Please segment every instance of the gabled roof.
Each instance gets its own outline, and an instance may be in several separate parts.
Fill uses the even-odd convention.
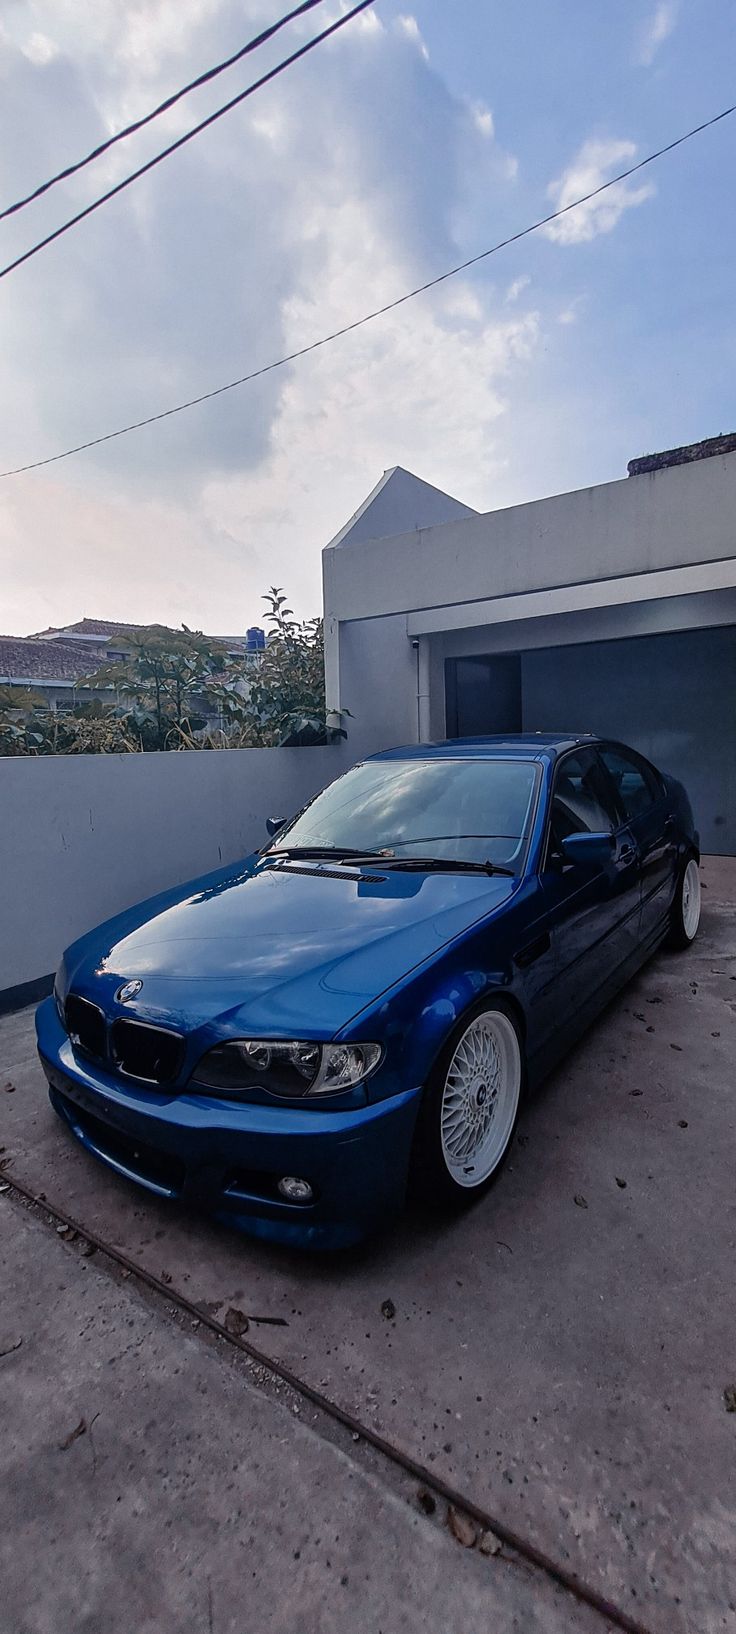
[[[122,631],[132,631],[140,628],[141,626],[131,623],[116,621],[97,620],[85,617],[69,626],[65,627],[62,633],[72,635],[76,634],[86,636],[91,635],[104,637],[114,635]]]
[[[348,545],[408,532],[477,515],[474,510],[401,467],[388,469],[360,507],[332,540],[327,548]]]
[[[61,627],[50,627],[26,638],[12,638],[51,643],[55,646],[76,640],[79,645],[98,644],[103,654],[106,647],[116,636],[134,633],[150,627],[142,624],[119,621],[100,620],[85,617],[72,624]],[[237,636],[208,636],[204,638],[223,645],[233,652],[246,652],[246,638],[245,634]],[[181,634],[181,630],[171,626],[157,625],[158,629],[168,630],[175,635]]]
[[[28,638],[47,640],[78,636],[83,638],[98,637],[104,640],[123,631],[134,631],[142,627],[139,625],[117,621],[98,620],[85,617],[72,624],[61,627],[51,627]]]

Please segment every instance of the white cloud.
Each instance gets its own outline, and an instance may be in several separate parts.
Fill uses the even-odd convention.
[[[507,304],[514,303],[518,300],[519,296],[531,283],[531,277],[527,274],[522,274],[512,281],[506,291],[504,298]]]
[[[661,46],[671,34],[676,24],[678,7],[675,0],[660,0],[651,16],[646,22],[640,34],[636,50],[636,60],[640,66],[650,66]]]
[[[654,185],[648,182],[640,184],[625,181],[615,185],[544,228],[546,236],[558,243],[569,245],[590,241],[598,235],[612,231],[626,210],[640,205],[655,193]],[[625,168],[636,155],[636,145],[630,141],[602,140],[592,139],[584,143],[567,169],[548,187],[547,192],[556,209],[562,209],[599,188],[611,174]]]
[[[484,137],[491,139],[494,134],[494,123],[492,111],[482,101],[476,101],[471,106],[471,113],[475,127]]]
[[[379,35],[385,32],[384,24],[375,12],[369,10],[357,16],[349,27],[355,27],[356,31],[364,34]],[[341,7],[341,12],[348,11],[348,5],[342,0]],[[329,19],[325,17],[325,26],[329,25]]]
[[[500,430],[506,411],[505,388],[534,355],[539,335],[539,316],[535,311],[499,319],[464,279],[418,300],[303,361],[285,383],[272,429],[270,457],[251,476],[216,479],[206,489],[205,506],[217,526],[258,552],[263,565],[273,562],[278,579],[288,577],[296,596],[304,597],[309,560],[359,503],[385,468],[398,462],[472,503],[483,506],[503,457]],[[337,218],[324,216],[320,284],[326,306],[338,324],[355,314],[355,280],[367,272],[377,305],[402,287],[407,273],[373,226],[363,204],[354,200]],[[286,305],[286,347],[315,331],[314,299],[298,294]],[[285,543],[298,538],[304,556],[287,570]]]
[[[389,300],[463,254],[455,233],[479,193],[492,204],[506,186],[495,145],[405,39],[419,41],[408,17],[400,29],[344,30],[327,52],[320,52],[30,265],[27,277],[8,280],[0,313],[5,389],[0,400],[0,468],[86,439],[268,362]],[[489,503],[512,437],[508,398],[535,358],[540,326],[536,311],[503,309],[492,285],[478,276],[454,280],[302,361],[215,401],[60,465],[3,484],[0,545],[1,625],[26,632],[84,614],[194,624],[226,632],[252,623],[267,583],[283,582],[298,609],[311,613],[320,605],[320,551],[389,465],[401,463],[480,507]],[[76,0],[18,0],[0,111],[1,191],[9,197],[51,171],[60,151],[72,156],[184,78],[183,62],[217,60],[243,35],[243,0],[97,1],[86,33]],[[45,69],[22,54],[34,31],[54,36],[60,60]],[[246,0],[248,33],[274,10]],[[74,183],[81,203],[99,187],[99,172]],[[36,143],[20,165],[18,132],[33,131]]]
[[[557,323],[563,326],[568,327],[577,323],[581,308],[585,305],[585,296],[578,296],[571,300],[557,315]]]
[[[29,36],[22,47],[23,53],[29,61],[36,65],[42,66],[50,62],[57,54],[57,49],[53,42],[46,34],[36,31]]]
[[[429,54],[426,44],[423,39],[417,20],[413,15],[400,15],[396,20],[396,27],[417,46],[426,62],[429,58]],[[372,15],[369,11],[368,15]]]

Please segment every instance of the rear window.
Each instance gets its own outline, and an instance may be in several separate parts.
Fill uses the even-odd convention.
[[[658,776],[648,764],[637,757],[612,748],[602,748],[599,752],[614,785],[619,803],[627,819],[632,819],[651,808],[661,795],[662,790]]]

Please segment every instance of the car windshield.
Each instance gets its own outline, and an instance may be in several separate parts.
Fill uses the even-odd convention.
[[[417,857],[472,863],[490,862],[520,872],[528,842],[538,771],[533,761],[475,757],[443,758],[374,760],[359,764],[317,796],[301,815],[279,832],[272,849],[313,848],[358,853],[387,853],[399,859]]]

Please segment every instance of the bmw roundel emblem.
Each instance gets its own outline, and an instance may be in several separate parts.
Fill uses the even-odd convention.
[[[126,982],[118,989],[115,996],[117,1001],[122,1004],[132,999],[138,995],[142,988],[143,982],[139,979],[134,979]]]

